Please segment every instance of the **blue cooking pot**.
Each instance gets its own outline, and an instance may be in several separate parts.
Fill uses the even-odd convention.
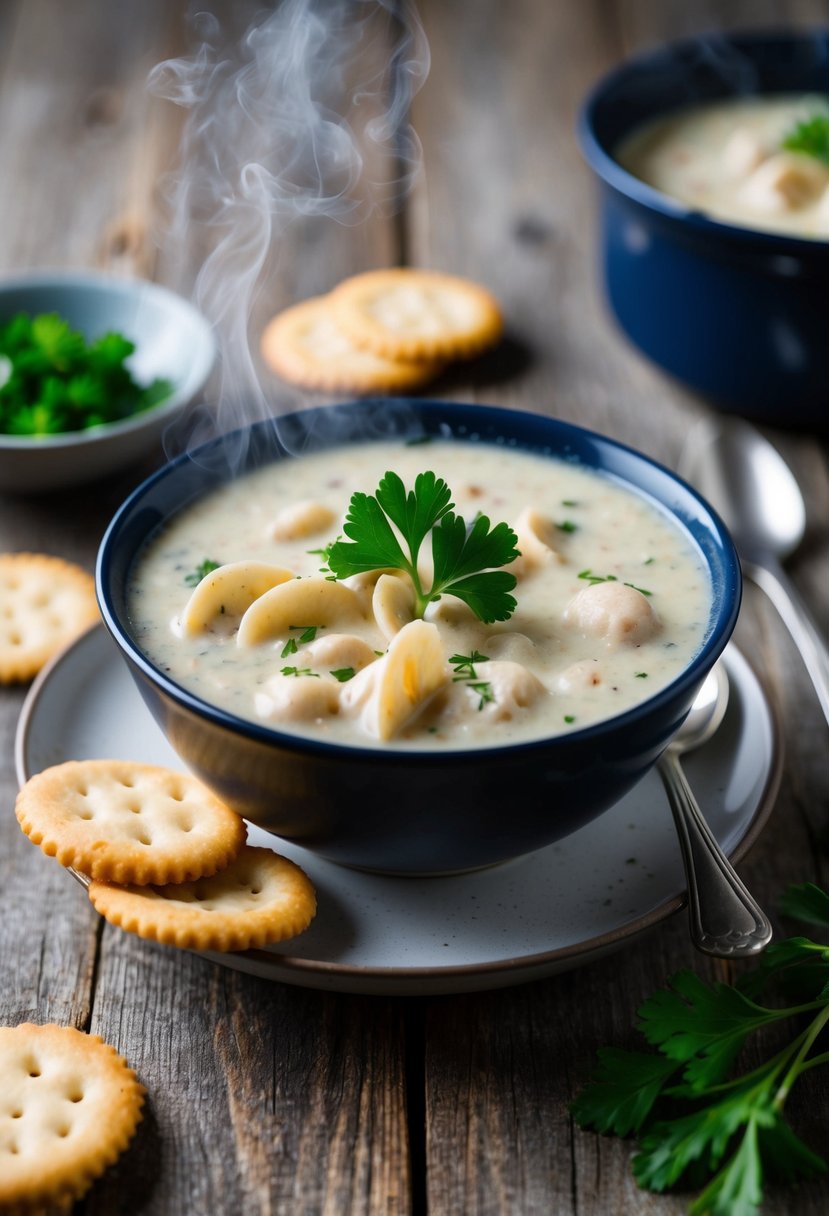
[[[601,185],[601,262],[608,305],[627,337],[654,362],[721,409],[773,424],[825,431],[829,426],[829,345],[825,312],[829,295],[829,242],[758,231],[713,219],[635,178],[613,158],[618,145],[640,124],[679,109],[732,96],[768,93],[829,93],[829,29],[810,32],[716,33],[675,43],[623,63],[594,86],[581,111],[577,128],[582,151]]]

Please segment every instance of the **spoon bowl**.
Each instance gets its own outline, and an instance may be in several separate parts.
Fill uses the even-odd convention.
[[[680,756],[709,740],[723,721],[729,696],[728,678],[723,664],[718,662],[705,679],[687,717],[658,762],[657,768],[664,784],[676,825],[687,878],[690,932],[695,946],[706,954],[722,958],[747,957],[760,952],[771,941],[772,931],[770,923],[734,870],[705,821],[680,764]]]
[[[774,605],[801,654],[826,717],[829,722],[829,650],[819,628],[781,563],[795,551],[805,534],[806,510],[802,494],[793,474],[772,444],[748,423],[732,418],[713,425],[706,420],[690,435],[680,462],[680,472],[705,496],[724,521],[736,544],[744,574],[763,590]]]
[[[802,494],[793,474],[772,445],[750,425],[734,421],[715,426],[707,423],[692,434],[685,455],[686,471],[692,480],[696,480],[722,516],[742,554],[772,553],[782,560],[791,555],[802,541],[806,526],[806,512]]]

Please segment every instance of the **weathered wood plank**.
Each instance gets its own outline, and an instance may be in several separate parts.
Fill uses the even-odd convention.
[[[185,1211],[199,1216],[224,1211],[290,1216],[302,1212],[326,1214],[386,1212],[402,1216],[409,1211],[401,1009],[392,1001],[337,997],[252,979],[186,954],[135,941],[106,929],[91,1029],[114,1041],[136,1067],[150,1094],[150,1124],[120,1165],[96,1187],[88,1204],[89,1212],[111,1213],[122,1193],[141,1195],[137,1209],[170,1216]]]

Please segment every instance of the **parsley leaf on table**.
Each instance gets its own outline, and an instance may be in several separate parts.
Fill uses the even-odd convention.
[[[829,1023],[829,945],[798,936],[769,947],[758,965],[742,976],[738,984],[707,983],[690,971],[681,972],[640,1007],[640,1029],[658,1054],[603,1048],[594,1077],[573,1103],[572,1112],[581,1126],[621,1136],[638,1134],[640,1147],[632,1166],[635,1179],[645,1188],[660,1192],[679,1183],[707,1182],[689,1209],[690,1216],[757,1216],[767,1175],[791,1182],[827,1171],[827,1163],[796,1136],[782,1115],[792,1085],[810,1069],[829,1063],[824,1034]],[[829,928],[829,895],[811,883],[789,889],[782,905],[787,914]],[[763,1031],[768,1025],[791,1023],[791,1035],[783,1047],[763,1052]],[[748,1071],[734,1073],[744,1044],[755,1034],[761,1063]],[[758,1001],[777,989],[785,993],[797,992],[796,1003],[764,1006]]]
[[[464,601],[484,623],[509,619],[517,603],[511,593],[517,582],[511,573],[493,568],[505,565],[518,556],[516,535],[508,525],[499,522],[491,529],[488,517],[479,514],[470,526],[454,513],[451,492],[446,483],[429,470],[416,476],[414,489],[407,492],[401,479],[394,471],[385,473],[374,496],[359,492],[352,495],[343,529],[349,541],[337,540],[328,550],[328,565],[338,579],[373,570],[396,569],[407,572],[414,588],[416,616],[422,617],[427,605],[448,593]],[[423,588],[417,563],[421,545],[431,533],[433,580],[430,588]],[[401,541],[391,525],[397,527]]]

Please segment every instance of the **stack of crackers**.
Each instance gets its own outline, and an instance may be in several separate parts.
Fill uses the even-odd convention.
[[[299,866],[267,849],[247,846],[244,821],[190,775],[157,766],[118,760],[65,761],[32,777],[19,792],[15,809],[22,831],[48,855],[88,878],[88,895],[94,906],[108,921],[142,937],[185,948],[213,951],[245,950],[284,940],[307,929],[317,907],[313,887]]]
[[[328,295],[312,298],[283,311],[270,322],[263,333],[261,345],[264,362],[283,379],[309,390],[353,392],[359,394],[404,392],[419,389],[436,378],[450,361],[475,357],[497,344],[503,332],[503,320],[495,298],[479,284],[456,276],[413,269],[389,269],[361,274],[344,280]]]

